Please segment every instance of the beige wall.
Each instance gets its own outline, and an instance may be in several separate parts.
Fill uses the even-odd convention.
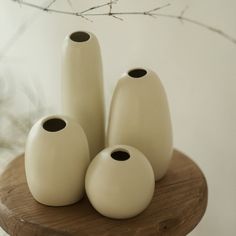
[[[21,7],[9,0],[0,0],[0,48],[2,48],[20,24],[26,20],[30,19],[28,28],[14,44],[0,66],[2,71],[11,71],[20,81],[26,79],[32,83],[40,83],[44,91],[46,103],[53,107],[58,111],[60,98],[60,51],[64,36],[74,30],[88,30],[94,32],[100,40],[104,65],[106,100],[108,106],[116,82],[121,74],[130,67],[137,66],[143,66],[150,67],[158,73],[166,89],[169,99],[174,129],[175,146],[189,155],[195,160],[205,173],[209,187],[209,202],[207,211],[202,221],[190,235],[194,236],[223,235],[236,236],[236,183],[236,160],[235,156],[236,132],[236,45],[213,33],[199,27],[186,23],[182,24],[173,19],[130,16],[121,21],[103,17],[94,19],[93,24],[79,18],[39,12],[26,7]],[[190,8],[186,14],[187,16],[217,27],[236,37],[236,0],[171,1],[173,6],[162,11],[177,14],[188,4]],[[121,1],[116,9],[148,9],[156,6],[157,1],[131,1]],[[86,8],[86,1],[80,0],[78,5],[82,8]],[[165,4],[165,0],[157,2]],[[58,1],[60,6],[64,1]]]

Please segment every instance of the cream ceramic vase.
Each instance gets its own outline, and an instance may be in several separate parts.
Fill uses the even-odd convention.
[[[93,33],[79,31],[71,34],[66,37],[63,48],[62,73],[62,110],[64,114],[74,118],[78,121],[84,130],[88,140],[91,158],[92,158],[104,148],[105,137],[104,122],[104,101],[103,86],[102,63],[99,44],[97,39]]]
[[[116,145],[105,149],[96,156],[92,161],[86,173],[85,185],[88,198],[95,209],[104,216],[117,219],[123,219],[135,216],[143,211],[149,204],[153,196],[155,185],[155,180],[153,170],[147,158],[137,149],[126,145]]]
[[[108,145],[121,144],[129,145],[138,148],[148,158],[153,168],[155,175],[155,179],[158,180],[164,176],[168,168],[172,155],[172,131],[170,115],[166,94],[159,78],[153,71],[141,68],[137,68],[129,71],[119,80],[114,92],[111,104],[108,128],[108,136],[107,141]]]
[[[27,140],[25,155],[25,168],[27,181],[30,191],[35,199],[40,203],[51,206],[62,206],[72,204],[76,202],[82,198],[84,193],[84,188],[85,174],[90,161],[88,145],[85,133],[77,122],[68,117],[62,116],[49,116],[41,119],[32,127]]]

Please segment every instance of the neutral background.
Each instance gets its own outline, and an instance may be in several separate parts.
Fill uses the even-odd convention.
[[[122,73],[133,66],[146,66],[156,71],[160,77],[166,89],[168,95],[174,130],[174,141],[176,147],[192,157],[198,164],[206,175],[209,188],[209,201],[206,213],[200,224],[190,235],[194,236],[223,235],[232,236],[236,235],[236,159],[235,155],[236,137],[236,45],[214,33],[197,26],[186,23],[182,24],[177,20],[165,18],[154,19],[146,16],[128,16],[122,21],[107,17],[100,17],[94,18],[92,23],[77,17],[51,14],[18,5],[10,0],[0,0],[0,74],[6,84],[13,89],[11,95],[15,100],[14,104],[8,107],[16,113],[28,112],[32,105],[20,92],[23,83],[36,93],[41,102],[52,112],[60,112],[60,77],[61,47],[64,37],[69,33],[76,30],[89,30],[96,34],[100,42],[103,57],[106,104],[108,109],[114,86]],[[171,0],[172,6],[161,12],[177,14],[187,5],[189,6],[186,16],[219,28],[236,37],[236,0],[195,0],[189,1]],[[144,10],[152,8],[167,2],[166,0],[155,1],[150,0],[146,1],[121,0],[116,10]],[[72,2],[74,6],[83,9],[103,1],[90,1],[80,0]],[[2,150],[0,159],[3,166],[14,155]],[[64,8],[70,10],[66,0],[58,0],[54,8]],[[1,136],[9,132],[1,128]]]

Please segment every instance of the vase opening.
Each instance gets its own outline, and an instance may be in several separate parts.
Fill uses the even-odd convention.
[[[128,151],[124,150],[116,150],[112,152],[111,155],[112,158],[118,161],[124,161],[129,159],[130,157],[130,153],[129,155]]]
[[[89,40],[90,39],[90,35],[88,33],[81,31],[77,31],[79,32],[75,32],[70,35],[70,39],[75,42],[84,42]]]
[[[43,127],[46,131],[53,132],[57,132],[65,128],[66,124],[66,123],[63,119],[59,118],[52,118],[47,120],[43,123]]]
[[[134,70],[130,70],[128,73],[129,76],[133,78],[140,78],[146,75],[147,73],[148,72],[144,69],[132,69]]]

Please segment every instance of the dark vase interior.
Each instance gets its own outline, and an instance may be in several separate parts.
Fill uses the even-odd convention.
[[[70,35],[70,39],[75,42],[84,42],[89,40],[90,36],[88,33],[81,31],[77,31],[79,32],[75,32]]]
[[[127,151],[123,150],[117,150],[115,151],[114,151],[111,153],[111,157],[115,160],[120,161],[124,161],[129,159],[130,157],[130,155]]]
[[[48,131],[51,132],[56,132],[61,130],[65,128],[66,124],[66,123],[63,119],[57,118],[54,118],[46,120],[43,124],[43,128]]]
[[[135,78],[140,78],[146,75],[147,73],[148,72],[144,69],[139,69],[141,68],[138,69],[134,69],[129,71],[128,74],[130,77]]]

